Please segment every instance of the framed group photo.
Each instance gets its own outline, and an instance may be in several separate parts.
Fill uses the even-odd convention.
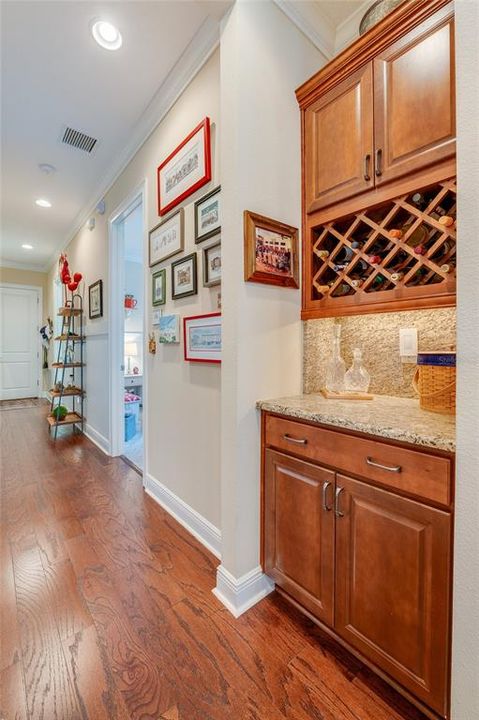
[[[220,232],[221,228],[221,186],[219,186],[205,196],[196,201],[194,206],[195,218],[195,243],[199,243],[207,239]]]
[[[221,363],[222,337],[222,324],[221,313],[212,313],[210,314],[186,317],[183,319],[184,329],[184,357],[186,361],[196,362]]]
[[[152,267],[182,251],[184,246],[184,209],[180,208],[178,211],[154,227],[149,233],[149,266]]]
[[[244,277],[245,281],[255,282],[293,288],[299,288],[298,229],[277,221],[249,211],[244,211]]]
[[[211,180],[210,120],[207,116],[159,166],[157,170],[158,196],[158,215],[163,216],[180,203],[187,197]]]
[[[189,255],[176,261],[171,264],[172,280],[172,297],[174,300],[197,294],[197,257],[195,252]]]

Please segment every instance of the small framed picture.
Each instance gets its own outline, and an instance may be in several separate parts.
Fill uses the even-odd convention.
[[[203,249],[203,285],[206,287],[211,287],[221,283],[221,241],[219,240],[218,242]]]
[[[213,236],[221,230],[221,185],[213,190],[195,203],[195,243],[201,242]]]
[[[156,310],[152,312],[152,325],[157,327],[160,323],[161,315],[162,310]]]
[[[103,289],[102,291],[103,284],[101,279],[90,285],[88,289],[89,301],[89,318],[92,319],[101,318],[103,315]]]
[[[166,300],[166,269],[162,269],[152,274],[152,305],[156,306],[165,304]]]
[[[172,275],[172,298],[177,299],[196,294],[197,292],[197,257],[195,252],[185,257],[172,263],[171,267]]]
[[[165,260],[182,251],[184,246],[184,211],[181,207],[179,210],[153,228],[149,233],[149,266],[151,267]]]
[[[184,318],[184,357],[186,361],[198,362],[221,363],[222,335],[222,326],[221,313],[213,313],[211,314],[187,317]]]
[[[244,277],[245,281],[255,282],[293,288],[299,288],[298,229],[249,211],[244,211]]]
[[[159,322],[159,343],[164,344],[176,344],[180,342],[180,316],[176,314],[162,315]]]
[[[161,217],[186,198],[211,180],[210,118],[206,117],[159,166],[157,171],[158,193],[158,213]]]

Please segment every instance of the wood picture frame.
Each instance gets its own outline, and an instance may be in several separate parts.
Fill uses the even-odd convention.
[[[175,300],[197,294],[197,256],[195,252],[172,263],[171,266],[172,299]]]
[[[202,315],[185,317],[183,321],[184,345],[184,357],[185,361],[193,362],[214,363],[221,363],[222,335],[222,328],[221,313],[211,313]]]
[[[211,180],[211,153],[210,130],[210,120],[207,116],[203,121],[199,123],[166,159],[157,167],[158,216],[163,216],[200,188]]]
[[[198,200],[194,203],[195,225],[195,243],[199,243],[212,237],[221,231],[221,185],[220,185]]]
[[[221,284],[221,239],[218,237],[218,241],[203,248],[203,287],[212,287]]]
[[[149,241],[148,245],[149,255],[149,267],[152,267],[181,252],[184,248],[184,209],[180,208],[174,213],[156,225],[149,233]]]
[[[244,280],[250,282],[254,282],[292,288],[299,288],[298,228],[293,227],[267,217],[245,210],[244,215]]]
[[[166,303],[166,268],[164,268],[152,274],[152,305],[157,306],[162,305]]]
[[[100,279],[88,286],[89,310],[89,319],[95,319],[103,317],[103,281]]]

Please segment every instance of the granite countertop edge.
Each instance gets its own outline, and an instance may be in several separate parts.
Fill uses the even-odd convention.
[[[359,420],[355,417],[347,417],[347,410],[340,414],[328,413],[327,409],[320,408],[314,409],[296,406],[302,399],[307,398],[309,403],[315,396],[318,400],[318,405],[327,402],[342,402],[340,401],[326,401],[320,396],[309,395],[290,398],[263,400],[257,401],[255,408],[294,419],[305,420],[323,425],[350,430],[367,434],[373,436],[407,443],[413,446],[454,453],[456,449],[455,437],[443,432],[429,432],[419,431],[413,427],[407,427],[399,425],[390,425]],[[424,418],[430,420],[432,424],[439,421],[436,414],[426,412]],[[389,397],[379,396],[390,401],[392,406],[395,400]],[[357,409],[357,401],[348,401],[355,404],[353,409]],[[404,402],[404,398],[397,398],[399,403]]]

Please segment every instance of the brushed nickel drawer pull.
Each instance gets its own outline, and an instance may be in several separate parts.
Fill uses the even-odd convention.
[[[286,441],[291,442],[297,444],[306,445],[307,443],[307,439],[301,439],[295,438],[286,433],[282,436]]]
[[[331,485],[331,482],[327,481],[326,480],[323,484],[322,489],[322,506],[325,511],[330,511],[332,510],[332,506],[327,504],[327,493],[328,489]]]
[[[380,148],[376,150],[375,157],[375,175],[378,177],[382,175],[382,169],[381,165],[382,157],[382,148],[381,150]]]
[[[336,489],[335,494],[335,501],[334,508],[335,516],[338,518],[344,517],[344,513],[340,511],[339,507],[340,499],[340,495],[344,488],[338,486]]]
[[[371,177],[370,178],[369,167],[371,156],[370,154],[366,154],[364,160],[364,180],[366,181],[370,181]]]
[[[402,469],[401,465],[395,466],[388,466],[375,462],[371,457],[367,457],[366,460],[367,464],[370,466],[394,473],[400,473]]]

